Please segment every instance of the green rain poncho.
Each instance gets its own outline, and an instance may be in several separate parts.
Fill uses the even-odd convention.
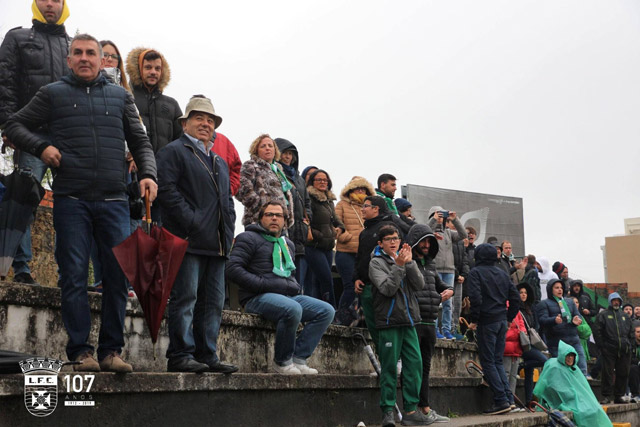
[[[574,421],[578,427],[591,427],[596,426],[601,427],[612,426],[611,422],[594,395],[587,380],[577,367],[578,361],[578,356],[573,346],[567,344],[559,340],[558,357],[549,359],[545,364],[541,375],[533,392],[539,399],[539,401],[544,407],[566,411],[573,411]],[[571,353],[575,354],[575,363],[570,367],[565,364],[565,357]]]

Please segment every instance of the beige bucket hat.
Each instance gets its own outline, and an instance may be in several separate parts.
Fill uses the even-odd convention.
[[[185,113],[178,120],[186,120],[192,111],[202,112],[213,116],[215,123],[215,130],[219,127],[222,121],[222,117],[216,114],[214,108],[210,99],[203,96],[193,96],[189,101],[186,108]]]

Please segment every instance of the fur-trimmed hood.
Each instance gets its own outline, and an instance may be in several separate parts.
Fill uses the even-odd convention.
[[[320,202],[324,202],[328,200],[332,201],[336,200],[336,196],[329,190],[325,192],[321,192],[321,191],[312,186],[308,186],[307,189],[309,195],[313,197]]]
[[[348,194],[349,192],[358,188],[363,188],[367,191],[367,196],[373,196],[376,194],[374,189],[371,183],[364,178],[359,176],[354,176],[351,180],[342,190],[340,194],[341,200],[350,201]]]
[[[126,71],[128,75],[131,86],[142,86],[143,84],[141,76],[139,57],[144,52],[150,49],[145,47],[137,47],[130,51],[127,56],[126,65]],[[170,67],[165,57],[158,50],[152,49],[159,54],[162,60],[162,73],[157,85],[158,91],[163,92],[167,85],[169,84],[171,75]]]

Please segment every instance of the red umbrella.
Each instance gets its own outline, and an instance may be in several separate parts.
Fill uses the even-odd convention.
[[[147,201],[147,223],[149,232],[144,232],[141,226],[134,233],[113,249],[114,254],[125,275],[134,289],[143,310],[154,346],[154,357],[159,328],[175,279],[180,267],[189,242],[172,234],[164,228],[151,225],[150,210]]]

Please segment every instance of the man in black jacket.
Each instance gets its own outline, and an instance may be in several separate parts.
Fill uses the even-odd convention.
[[[505,272],[495,264],[498,262],[497,250],[493,245],[484,243],[478,246],[475,251],[476,266],[470,271],[467,282],[471,306],[470,318],[471,322],[470,327],[477,330],[479,355],[485,378],[493,393],[494,405],[486,410],[484,414],[500,414],[512,410],[510,403],[513,399],[503,365],[503,358],[505,343],[505,337],[511,321],[515,318],[519,309],[519,294]],[[504,310],[509,301],[508,311]]]
[[[232,198],[227,164],[211,150],[213,132],[222,120],[215,112],[210,99],[203,97],[192,97],[187,105],[186,112],[181,118],[184,130],[183,135],[160,150],[157,155],[160,188],[159,199],[164,225],[171,233],[188,240],[189,244],[173,287],[168,308],[169,345],[166,354],[168,361],[168,370],[174,372],[200,372],[207,371],[229,373],[237,371],[237,366],[221,363],[217,354],[217,342],[225,296],[224,272],[226,260],[229,254],[233,237],[236,217]]]
[[[281,235],[286,220],[287,210],[279,201],[271,201],[262,206],[259,215],[259,223],[249,224],[244,232],[237,236],[226,270],[228,278],[236,282],[240,288],[240,298],[246,312],[259,314],[276,325],[276,337],[273,368],[274,372],[285,375],[318,374],[317,370],[308,366],[306,361],[312,354],[335,315],[335,311],[331,305],[318,299],[300,294],[301,288],[292,273],[295,268],[292,258],[295,253],[294,244],[287,238]],[[301,333],[296,337],[296,332],[301,321],[305,325]]]
[[[6,35],[0,47],[0,131],[4,128],[10,116],[26,105],[41,87],[58,80],[69,72],[67,61],[69,39],[63,24],[70,13],[65,0],[35,0],[34,5],[33,26],[29,29],[20,27],[10,30]],[[20,243],[13,261],[14,281],[29,284],[35,284],[29,265],[32,257],[31,248],[31,233],[29,225]],[[37,181],[42,181],[47,167],[39,158],[27,152],[15,150],[14,159],[19,168],[29,168]],[[45,126],[33,131],[45,138],[50,134]],[[2,136],[3,142],[6,146],[13,146],[5,132]]]
[[[570,292],[570,296],[578,298],[579,304],[579,309],[580,313],[590,326],[593,324],[593,318],[597,313],[595,308],[593,302],[588,294],[584,292],[583,287],[583,281],[578,279],[571,282]]]
[[[112,248],[122,242],[130,233],[129,214],[125,180],[126,166],[123,140],[126,141],[140,171],[140,185],[142,194],[149,190],[150,201],[154,199],[157,191],[155,160],[147,137],[141,125],[131,95],[119,86],[110,84],[100,72],[102,50],[97,40],[90,35],[82,34],[75,37],[70,47],[68,62],[72,74],[42,88],[28,104],[9,119],[6,130],[11,141],[19,148],[39,157],[46,165],[57,169],[53,184],[54,200],[53,217],[56,240],[55,254],[59,269],[63,320],[68,333],[67,357],[83,363],[74,366],[74,370],[130,372],[133,368],[118,356],[124,344],[123,335],[127,290],[125,277],[112,252]],[[99,364],[93,357],[93,346],[88,344],[91,319],[87,293],[87,274],[92,238],[96,242],[103,267],[103,292],[98,354]],[[50,139],[33,131],[46,124],[50,132]]]

